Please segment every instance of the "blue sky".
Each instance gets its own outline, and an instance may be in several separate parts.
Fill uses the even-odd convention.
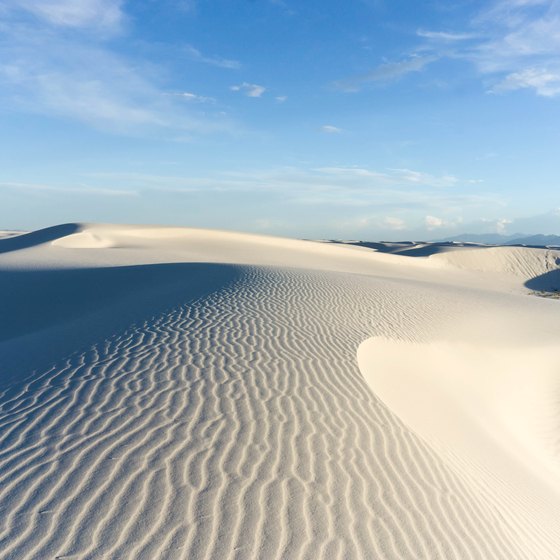
[[[434,238],[466,232],[560,233],[560,0],[437,1],[335,0],[146,0],[137,3],[114,0],[4,0],[0,5],[0,228],[36,228],[68,221],[169,224],[250,231],[300,237],[380,239]]]

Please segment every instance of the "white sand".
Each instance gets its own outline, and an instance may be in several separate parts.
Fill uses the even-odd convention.
[[[560,302],[528,295],[530,291],[560,287],[558,252],[537,249],[416,246],[406,250],[407,256],[356,247],[196,229],[68,224],[0,241],[0,558],[289,559],[294,558],[480,559],[557,558],[560,547],[560,356]]]

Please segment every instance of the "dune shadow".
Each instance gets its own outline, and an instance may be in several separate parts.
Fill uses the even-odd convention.
[[[78,350],[86,348],[135,324],[151,320],[155,316],[213,293],[234,282],[241,274],[240,267],[234,265],[199,263],[172,263],[116,267],[52,270],[2,271],[0,277],[0,386],[20,379],[51,362]]]
[[[388,242],[372,242],[358,241],[356,242],[344,242],[344,244],[373,249],[378,252],[389,254],[396,254],[400,256],[419,257],[428,257],[435,254],[456,249],[461,245],[453,242],[424,243],[410,241]],[[333,243],[342,243],[335,241],[330,241]]]
[[[174,263],[170,264],[140,265],[98,268],[16,271],[4,270],[0,276],[0,341],[19,336],[78,317],[127,300],[136,299],[136,304],[145,306],[137,311],[146,313],[150,308],[165,305],[177,299],[188,300],[213,290],[229,281],[234,273],[232,265]]]
[[[432,244],[424,246],[418,247],[413,248],[401,251],[400,250],[398,254],[401,256],[418,257],[428,257],[445,251],[446,248],[452,248],[456,247],[452,244],[443,243],[441,244]]]
[[[525,286],[530,289],[536,291],[549,293],[560,292],[560,269],[556,269],[530,279],[525,282]]]
[[[75,233],[80,230],[79,224],[73,223],[67,223],[15,236],[6,238],[0,239],[0,253],[6,253],[31,247],[52,241]]]
[[[394,252],[394,248],[385,244],[381,242],[371,242],[361,241],[357,242],[352,242],[347,244],[361,247],[373,249],[379,252],[384,253],[390,253]]]

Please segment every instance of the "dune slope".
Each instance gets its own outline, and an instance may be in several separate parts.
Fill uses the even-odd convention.
[[[443,444],[388,398],[385,381],[378,387],[370,369],[388,372],[393,366],[386,349],[356,358],[361,344],[372,337],[418,345],[485,340],[498,354],[511,346],[550,344],[560,333],[557,302],[526,296],[522,282],[500,294],[493,275],[487,284],[458,269],[435,266],[429,260],[359,251],[352,248],[255,236],[173,228],[75,225],[12,244],[0,259],[2,301],[13,330],[4,325],[0,345],[0,558],[446,558],[554,558],[560,546],[560,529],[530,490],[506,497],[501,488],[523,461],[513,454],[496,470],[493,446],[476,457],[476,468],[456,456],[481,430],[474,420]],[[560,505],[554,474],[554,444],[545,451],[548,471],[533,474],[548,485],[550,506]],[[415,354],[415,367],[424,372],[435,369],[427,352]],[[491,399],[486,399],[489,421],[499,426]],[[417,385],[404,381],[399,389],[410,397]],[[553,402],[548,409],[550,434],[557,412]],[[492,469],[492,476],[480,478],[479,469]],[[16,300],[28,319],[18,319]],[[455,377],[464,381],[465,372],[459,367]],[[491,360],[484,374],[493,374]]]

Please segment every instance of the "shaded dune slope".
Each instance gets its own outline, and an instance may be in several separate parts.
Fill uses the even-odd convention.
[[[132,267],[125,270],[89,269],[39,272],[22,270],[16,283],[25,286],[25,274],[46,274],[45,294],[90,274],[99,288],[91,304],[80,307],[84,284],[67,300],[71,313],[52,303],[30,302],[57,320],[51,323],[21,322],[15,335],[0,344],[0,374],[4,380],[0,406],[0,558],[217,558],[365,558],[486,559],[553,558],[559,535],[519,537],[515,524],[457,465],[446,460],[384,405],[366,384],[358,368],[356,352],[361,342],[374,335],[420,342],[439,335],[468,310],[488,304],[478,288],[464,302],[453,285],[421,283],[405,278],[247,265],[175,264]],[[17,357],[25,346],[50,336],[67,342],[29,358],[19,373]],[[504,295],[496,310],[521,298]],[[522,313],[533,313],[533,300],[521,303]],[[557,302],[535,300],[535,305],[547,310]],[[134,288],[125,296],[121,289],[128,284]]]
[[[68,223],[46,228],[32,232],[26,233],[12,237],[0,238],[0,253],[6,253],[48,243],[59,239],[68,235],[72,235],[85,227],[75,223]]]
[[[0,300],[0,341],[21,336],[94,313],[108,306],[118,305],[122,312],[129,311],[125,321],[131,321],[135,315],[144,315],[152,308],[159,309],[163,306],[187,300],[203,291],[212,291],[235,276],[235,267],[228,265],[188,263],[163,264],[67,269],[5,270],[0,276],[0,293],[11,295]]]

